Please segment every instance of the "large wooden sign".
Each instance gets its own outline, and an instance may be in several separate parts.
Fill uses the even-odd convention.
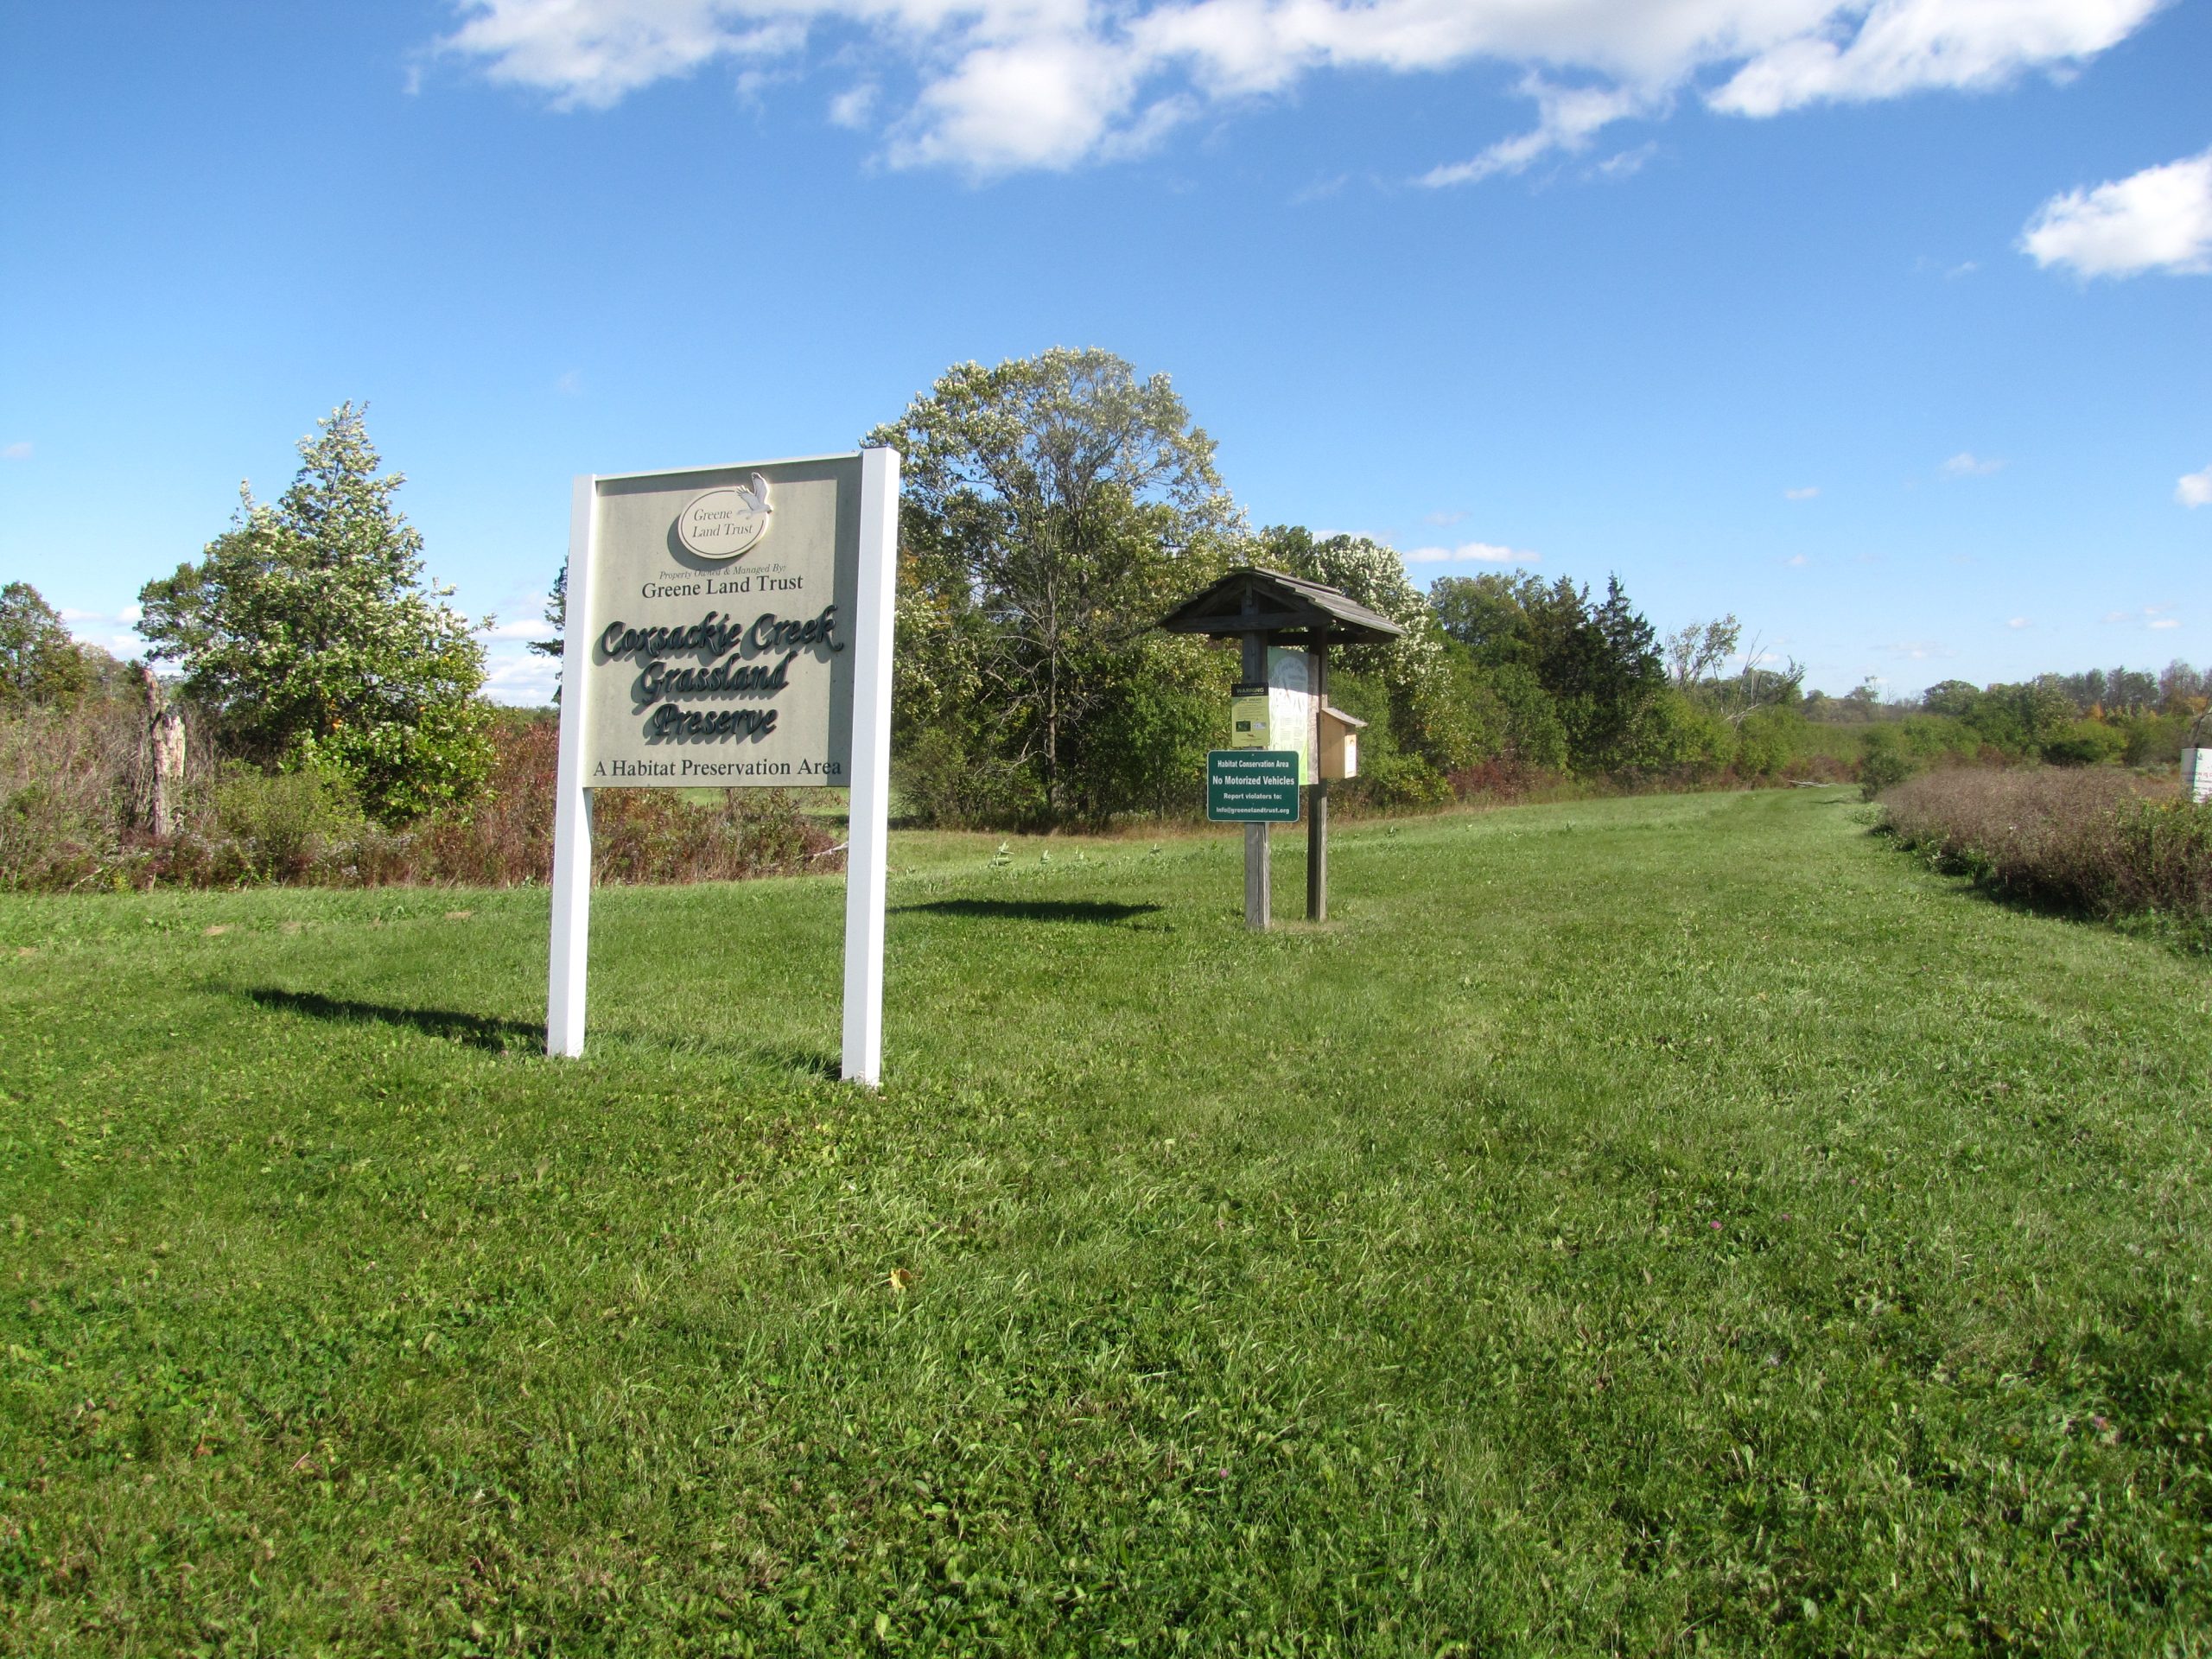
[[[548,1052],[574,1057],[582,1050],[590,861],[590,791],[605,787],[836,787],[850,789],[843,1074],[874,1084],[880,1074],[882,933],[887,821],[889,704],[899,455],[880,448],[847,455],[576,480],[573,499],[563,696],[548,1025]]]
[[[860,542],[860,455],[596,480],[588,586],[571,568],[571,633],[580,598],[589,618],[582,672],[586,786],[845,786],[849,784]]]

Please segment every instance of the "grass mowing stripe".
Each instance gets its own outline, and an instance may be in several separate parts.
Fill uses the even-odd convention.
[[[513,1651],[1340,1652],[2197,1652],[2209,1618],[2204,1160],[2212,986],[2203,965],[2111,932],[2005,911],[1889,855],[1835,792],[1580,803],[1341,830],[1327,927],[1243,931],[1237,841],[895,840],[885,1092],[833,1084],[841,888],[830,881],[603,892],[595,901],[593,1053],[575,1066],[542,1059],[543,894],[264,893],[0,900],[0,1211],[9,1217],[0,1560],[10,1650]],[[1278,909],[1303,887],[1295,845],[1278,848]]]

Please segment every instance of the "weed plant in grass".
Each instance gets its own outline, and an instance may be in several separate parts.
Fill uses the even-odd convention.
[[[1898,844],[2006,896],[2107,919],[2140,918],[2160,927],[2183,944],[2201,950],[2212,945],[2212,808],[2181,800],[2171,779],[2087,767],[1935,772],[1895,786],[1880,796],[1887,829]]]
[[[1888,850],[1839,791],[1592,801],[1357,828],[1338,841],[1331,925],[1243,931],[1237,841],[895,840],[884,1091],[834,1084],[839,882],[608,890],[595,901],[592,1048],[580,1064],[542,1059],[543,895],[308,890],[0,899],[0,1645],[15,1653],[1910,1654],[2205,1652],[2212,1624],[2212,1396],[2205,1174],[2212,989],[2203,963],[2114,932],[2004,908]],[[1286,908],[1304,873],[1277,860]]]

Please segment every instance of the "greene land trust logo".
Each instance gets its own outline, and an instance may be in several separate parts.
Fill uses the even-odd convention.
[[[709,491],[692,500],[683,511],[677,520],[677,536],[684,548],[698,557],[718,561],[734,559],[758,544],[768,530],[772,512],[768,482],[759,472],[753,472],[744,485],[725,486]]]

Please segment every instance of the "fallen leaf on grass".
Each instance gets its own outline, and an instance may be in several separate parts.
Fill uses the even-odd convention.
[[[889,1274],[888,1282],[891,1288],[896,1293],[904,1293],[914,1281],[914,1274],[902,1267],[893,1268]]]
[[[232,925],[212,925],[203,930],[204,937],[216,937],[232,931]]]
[[[449,920],[467,919],[473,916],[473,910],[467,909],[451,910],[444,913],[444,918]]]

